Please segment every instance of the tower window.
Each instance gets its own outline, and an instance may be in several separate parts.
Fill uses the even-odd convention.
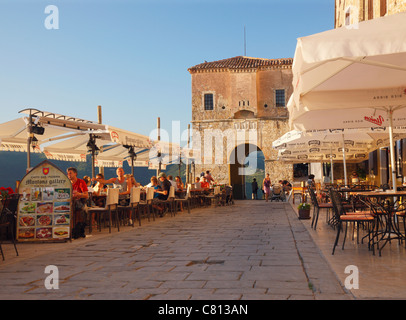
[[[281,90],[275,90],[275,103],[276,107],[284,107],[286,106],[285,97],[285,90],[283,89]]]
[[[214,109],[214,105],[213,94],[204,94],[204,110],[212,110]]]

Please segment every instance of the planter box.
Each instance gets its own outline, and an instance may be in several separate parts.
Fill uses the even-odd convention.
[[[298,211],[299,215],[299,219],[310,219],[310,209],[299,209]]]

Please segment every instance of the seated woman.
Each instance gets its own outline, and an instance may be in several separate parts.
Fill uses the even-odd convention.
[[[175,179],[176,184],[177,186],[177,190],[179,191],[183,191],[184,187],[184,185],[182,181],[180,176],[176,176]]]
[[[175,195],[179,198],[183,198],[184,192],[184,185],[182,181],[180,176],[176,176],[175,179],[175,180],[177,187],[177,192],[176,190]],[[183,211],[183,205],[181,201],[180,204],[180,211]]]
[[[161,190],[161,188],[156,177],[154,176],[152,177],[151,178],[151,187],[153,187],[155,191],[157,191]],[[154,198],[158,198],[159,194],[160,193],[154,192]]]

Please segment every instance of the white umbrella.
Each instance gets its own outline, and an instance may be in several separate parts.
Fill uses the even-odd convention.
[[[378,148],[386,146],[390,143],[388,134],[384,132],[377,132],[370,129],[343,129],[339,130],[310,130],[305,132],[294,130],[287,133],[273,142],[272,147],[281,151],[279,155],[281,159],[288,158],[300,160],[303,162],[306,158],[313,161],[318,160],[322,162],[336,160],[342,160],[344,164],[344,173],[345,185],[347,182],[346,161],[359,162],[368,159],[368,154]],[[406,133],[402,135],[395,135],[398,139],[406,137]]]
[[[293,66],[294,108],[289,108],[291,122],[296,129],[357,128],[365,127],[380,128],[385,127],[389,128],[393,189],[396,190],[396,179],[394,155],[393,127],[406,125],[406,112],[404,108],[406,104],[406,12],[359,23],[358,28],[347,29],[345,27],[298,39]]]

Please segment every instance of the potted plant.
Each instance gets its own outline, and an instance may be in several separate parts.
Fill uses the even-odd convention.
[[[300,203],[298,207],[299,219],[310,219],[310,208],[311,208],[310,204],[306,203]]]

